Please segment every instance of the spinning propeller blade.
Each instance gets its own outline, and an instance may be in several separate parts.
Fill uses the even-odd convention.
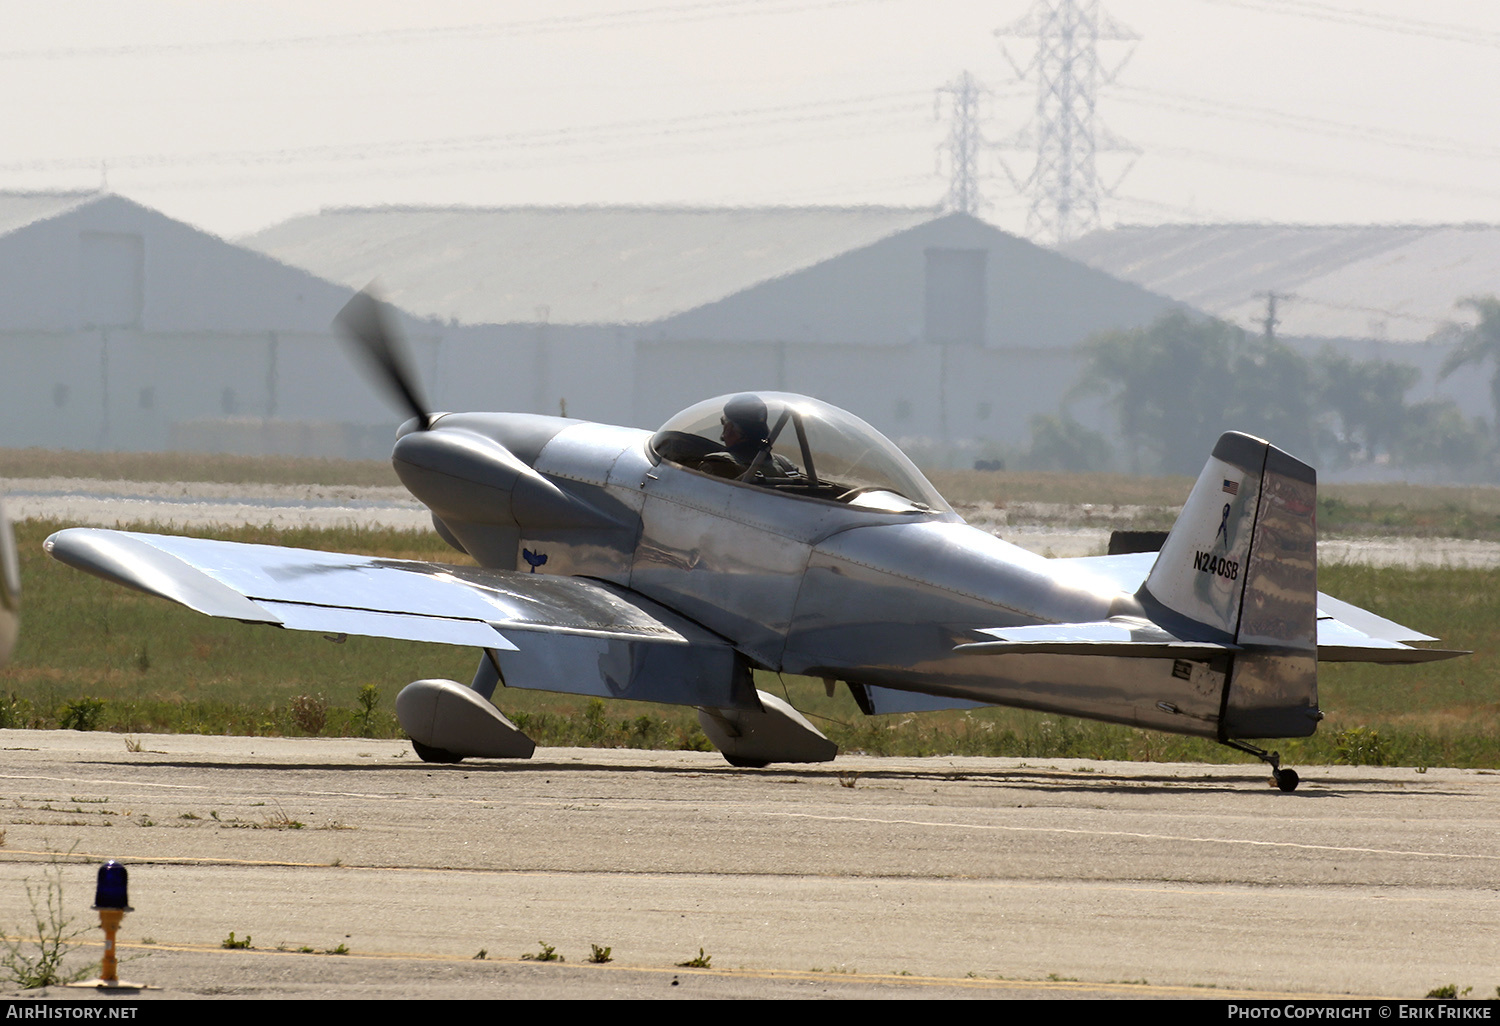
[[[378,384],[387,390],[407,412],[419,419],[424,430],[431,425],[431,412],[419,394],[416,376],[410,368],[404,345],[392,330],[383,304],[366,289],[355,294],[336,317],[336,323],[343,328],[366,369]]]

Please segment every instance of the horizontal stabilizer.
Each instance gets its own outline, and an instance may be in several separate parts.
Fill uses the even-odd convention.
[[[1416,663],[1436,661],[1471,653],[1461,650],[1411,647],[1398,641],[1368,635],[1339,620],[1328,617],[1318,620],[1318,658],[1320,662]]]
[[[1105,621],[1006,628],[981,629],[978,633],[988,635],[996,640],[959,645],[955,650],[968,653],[1098,655],[1140,658],[1175,658],[1203,660],[1238,650],[1236,645],[1179,639],[1153,622],[1131,617],[1117,617]]]
[[[1316,632],[1318,661],[1325,662],[1419,663],[1469,654],[1461,650],[1414,648],[1409,643],[1433,642],[1436,638],[1321,592],[1316,592]],[[1144,582],[1156,558],[1153,553],[1124,553],[1116,555],[1072,558],[1054,561],[1085,577],[1104,582],[1122,591],[1135,593]],[[985,631],[998,638],[1022,640],[1022,636],[1012,629]],[[1081,625],[1060,625],[1056,628],[1033,628],[1037,630],[1067,629]]]
[[[958,645],[954,651],[972,654],[1049,654],[1204,660],[1223,654],[1242,651],[1241,646],[1181,640],[1152,625],[1141,629],[1141,621],[1120,619],[1094,623],[1047,625],[1030,627],[985,629],[978,632],[996,640]],[[1318,662],[1361,662],[1399,664],[1431,662],[1471,654],[1464,650],[1412,647],[1396,641],[1370,636],[1328,616],[1318,621]]]
[[[1327,620],[1341,621],[1345,625],[1369,637],[1398,642],[1430,642],[1438,639],[1382,617],[1367,610],[1319,592],[1317,596],[1317,613],[1320,624]]]

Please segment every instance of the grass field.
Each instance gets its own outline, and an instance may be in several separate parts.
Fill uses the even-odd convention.
[[[336,645],[319,636],[216,620],[71,570],[44,556],[40,543],[63,524],[26,521],[17,527],[24,583],[23,634],[11,665],[0,671],[0,727],[77,727],[117,731],[397,737],[393,696],[409,681],[425,677],[471,678],[477,656],[468,649],[363,638]],[[1500,768],[1500,675],[1491,656],[1500,640],[1500,603],[1491,572],[1447,569],[1412,571],[1333,566],[1320,571],[1323,590],[1443,638],[1445,646],[1476,649],[1472,657],[1411,667],[1327,664],[1320,672],[1321,704],[1328,716],[1315,738],[1278,744],[1291,764],[1338,762]],[[788,697],[844,749],[881,754],[956,754],[1178,761],[1240,761],[1243,757],[1207,741],[1005,709],[866,718],[842,687],[829,699],[820,682],[761,674],[757,686]],[[691,708],[616,703],[508,689],[497,694],[497,704],[539,743],[707,749]],[[278,533],[247,528],[202,533],[227,539],[452,562],[461,558],[430,533],[351,529]]]

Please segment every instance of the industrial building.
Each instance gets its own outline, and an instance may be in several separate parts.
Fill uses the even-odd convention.
[[[5,270],[0,336],[4,364],[1,445],[123,450],[202,449],[335,455],[384,455],[397,416],[353,370],[330,323],[353,289],[373,283],[398,310],[431,401],[437,408],[530,410],[649,427],[704,396],[753,387],[806,392],[850,409],[889,434],[934,454],[970,454],[988,443],[1025,444],[1032,414],[1056,412],[1079,375],[1078,343],[1097,331],[1148,323],[1175,303],[964,215],[910,208],[392,208],[324,211],[231,243],[114,194],[0,192],[0,262]],[[1100,410],[1079,414],[1103,427]]]
[[[418,348],[437,403],[443,407],[527,409],[651,427],[698,398],[748,387],[810,393],[855,412],[899,440],[931,453],[1026,441],[1033,414],[1056,412],[1080,374],[1079,342],[1098,331],[1146,324],[1176,304],[964,215],[925,209],[868,207],[720,209],[584,208],[396,208],[332,210],[284,222],[241,241],[248,247],[351,288],[376,280],[389,301],[425,322]],[[1102,413],[1083,411],[1102,427]]]

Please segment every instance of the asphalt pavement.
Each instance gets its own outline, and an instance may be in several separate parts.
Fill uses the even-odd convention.
[[[715,754],[540,748],[532,761],[426,766],[400,741],[281,739],[0,730],[0,777],[7,793],[0,858],[0,928],[15,934],[31,919],[27,900],[61,879],[64,915],[87,927],[96,865],[113,857],[129,866],[132,906],[121,933],[122,978],[158,986],[141,997],[1263,997],[1417,998],[1449,982],[1492,997],[1500,981],[1500,773],[1385,767],[1301,767],[1303,786],[1289,795],[1268,787],[1263,767],[964,758],[895,759],[843,756],[831,764],[736,771]],[[101,933],[88,929],[72,965],[97,956]]]

